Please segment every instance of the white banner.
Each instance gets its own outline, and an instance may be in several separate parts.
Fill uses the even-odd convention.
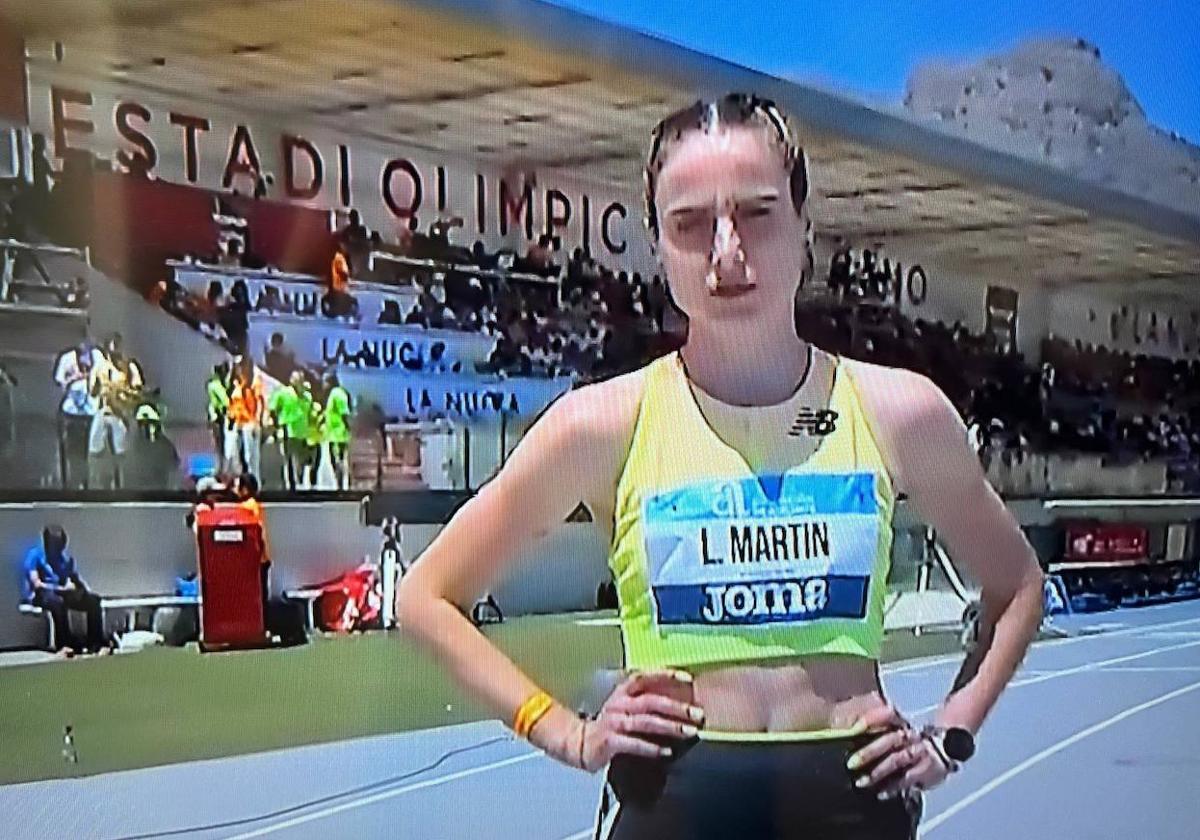
[[[188,291],[204,297],[211,283],[220,282],[227,296],[234,282],[241,280],[247,285],[252,308],[258,310],[261,296],[268,286],[275,287],[284,308],[298,314],[320,314],[320,300],[326,291],[323,281],[312,276],[267,270],[231,269],[214,266],[169,262],[175,273],[175,280]],[[418,293],[412,288],[390,288],[354,280],[350,290],[358,302],[361,319],[366,323],[376,323],[386,300],[396,300],[402,315],[407,315],[416,303]],[[270,317],[270,313],[262,311],[263,317]]]
[[[495,343],[494,339],[479,333],[425,328],[413,325],[395,325],[356,326],[321,317],[269,316],[255,313],[250,316],[250,353],[260,362],[273,333],[280,332],[296,355],[297,362],[307,365],[330,365],[342,368],[363,367],[369,370],[368,356],[378,360],[378,368],[395,372],[424,370],[435,345],[443,347],[442,363],[448,368],[460,361],[463,374],[473,373],[475,364],[488,360]]]
[[[403,374],[379,370],[338,370],[339,381],[351,394],[357,407],[377,402],[386,414],[399,417],[403,421],[424,421],[445,418],[460,422],[471,422],[497,418],[502,414],[534,416],[559,395],[570,389],[573,380],[567,377],[548,379],[524,378],[499,378],[429,374]]]

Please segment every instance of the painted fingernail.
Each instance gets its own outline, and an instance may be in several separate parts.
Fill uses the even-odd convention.
[[[693,682],[693,677],[689,672],[683,671],[674,671],[674,678],[680,682],[689,684]]]
[[[877,794],[877,799],[881,801],[885,801],[890,799],[893,794],[887,791],[884,791]]]
[[[684,736],[690,738],[695,736],[698,731],[696,727],[686,724],[681,725],[681,731]]]
[[[866,788],[869,784],[869,777],[860,777],[855,781],[855,786],[859,788]]]
[[[863,763],[860,755],[856,754],[851,756],[847,764],[847,768],[851,770],[857,769]]]
[[[659,751],[660,756],[665,757],[671,757],[671,749],[668,747],[661,747]]]
[[[698,723],[702,722],[704,718],[704,713],[703,709],[697,706],[690,706],[688,710],[689,716],[692,720]]]

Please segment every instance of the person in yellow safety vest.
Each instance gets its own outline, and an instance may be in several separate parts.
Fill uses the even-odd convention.
[[[325,384],[327,393],[321,429],[323,439],[327,448],[338,489],[348,489],[348,477],[347,459],[350,437],[349,419],[352,412],[352,401],[348,391],[340,385],[340,381],[335,373],[330,372],[325,375]]]
[[[294,490],[299,489],[309,460],[310,409],[303,397],[305,390],[305,376],[301,369],[293,372],[287,385],[275,391],[270,400],[268,411],[275,427],[282,435],[283,449],[286,462],[288,488]]]
[[[212,374],[206,385],[207,399],[207,414],[217,460],[217,475],[226,471],[226,437],[228,433],[228,413],[230,401],[229,392],[229,364],[221,363],[214,366]]]

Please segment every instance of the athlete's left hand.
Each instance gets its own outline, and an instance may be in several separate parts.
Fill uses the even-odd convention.
[[[881,734],[849,758],[848,769],[862,773],[856,779],[856,787],[875,789],[879,798],[885,799],[915,790],[929,790],[944,782],[951,770],[939,758],[931,745],[893,706],[887,705],[872,709],[860,716],[856,727]]]

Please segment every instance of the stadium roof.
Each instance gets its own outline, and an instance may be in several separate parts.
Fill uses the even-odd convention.
[[[0,16],[33,44],[58,39],[66,46],[59,72],[110,85],[228,107],[232,104],[295,121],[329,125],[349,134],[406,146],[436,156],[584,175],[587,180],[638,189],[649,130],[662,115],[703,95],[748,89],[773,98],[797,120],[811,161],[817,231],[857,246],[899,242],[941,269],[1022,285],[1034,282],[1054,286],[1094,283],[1132,293],[1200,300],[1200,209],[1193,215],[1072,177],[1060,170],[986,148],[928,124],[827,90],[776,78],[564,9],[531,0],[116,0],[102,4],[89,0],[9,0]],[[40,50],[32,60],[51,60]]]

